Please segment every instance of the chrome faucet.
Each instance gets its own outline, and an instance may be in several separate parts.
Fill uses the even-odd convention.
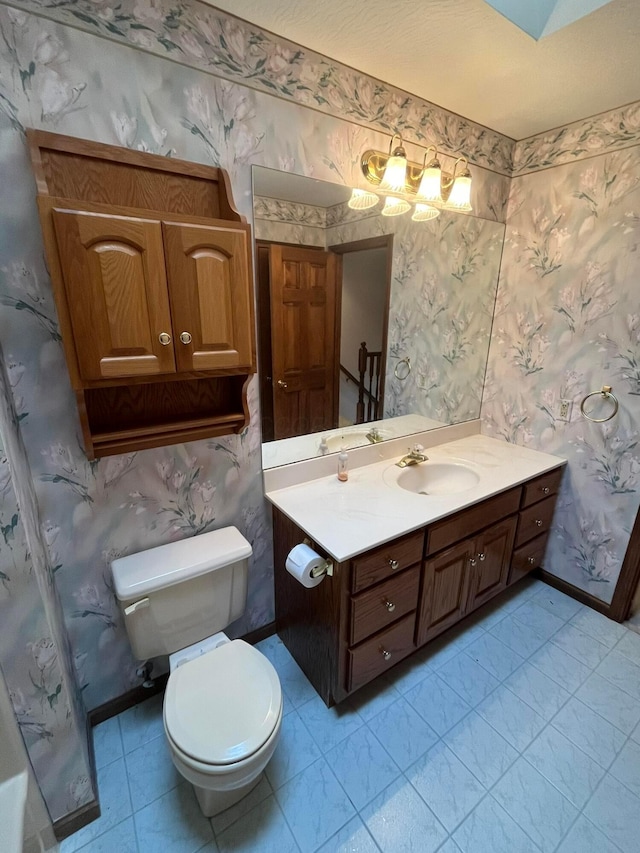
[[[371,431],[366,434],[366,437],[369,442],[373,444],[383,441],[383,437],[377,427],[373,427]]]
[[[422,452],[424,449],[423,445],[417,444],[411,450],[396,463],[396,466],[402,468],[413,466],[428,460],[428,456]]]

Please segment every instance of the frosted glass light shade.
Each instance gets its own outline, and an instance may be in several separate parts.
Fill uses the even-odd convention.
[[[407,157],[395,154],[389,157],[380,186],[380,190],[392,192],[402,192],[405,190],[407,161]]]
[[[385,200],[385,205],[381,212],[385,216],[392,216],[404,214],[411,209],[411,205],[404,199],[393,197],[387,197]]]
[[[447,208],[452,208],[458,210],[471,211],[472,207],[470,203],[471,187],[471,175],[467,172],[457,177],[456,177],[448,199],[446,205]]]
[[[439,163],[435,162],[438,165],[430,165],[425,168],[416,197],[416,201],[430,203],[443,203],[441,192],[441,169]]]
[[[379,196],[374,193],[365,190],[353,188],[351,197],[348,202],[348,207],[357,210],[365,210],[373,207],[379,202]]]
[[[439,216],[440,211],[435,208],[425,204],[417,203],[415,207],[415,210],[412,216],[412,220],[420,222],[432,220]]]

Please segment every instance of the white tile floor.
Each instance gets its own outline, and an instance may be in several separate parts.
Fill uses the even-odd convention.
[[[62,843],[63,853],[197,853],[287,853],[291,852],[354,853],[461,853],[640,853],[640,637],[537,581],[524,584],[479,613],[475,620],[437,641],[338,708],[327,710],[276,636],[259,645],[278,670],[286,699],[281,743],[259,786],[241,803],[210,821],[202,817],[191,789],[173,769],[164,741],[160,697],[153,698],[94,729],[102,817]]]

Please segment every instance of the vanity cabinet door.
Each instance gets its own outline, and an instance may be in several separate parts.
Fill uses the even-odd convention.
[[[516,517],[511,517],[493,526],[477,537],[475,544],[475,553],[471,564],[472,572],[472,580],[470,586],[470,598],[467,612],[472,611],[506,588],[517,521]]]
[[[416,638],[416,645],[420,646],[458,622],[466,614],[471,570],[471,562],[475,555],[473,538],[461,542],[438,555],[425,561],[423,586]]]
[[[80,373],[83,380],[87,381],[173,373],[175,368],[171,321],[160,222],[142,218],[100,214],[76,209],[54,209],[52,214]]]

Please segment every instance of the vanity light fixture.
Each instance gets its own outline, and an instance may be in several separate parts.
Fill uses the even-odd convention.
[[[425,153],[423,172],[417,192],[416,201],[429,204],[434,203],[442,204],[443,202],[441,191],[442,175],[442,171],[440,162],[437,156],[437,151],[434,146],[430,146]],[[434,151],[434,156],[427,165],[426,159],[430,151]]]
[[[399,134],[395,134],[392,138],[383,174],[380,183],[380,189],[387,193],[403,193],[406,189],[407,163],[406,153],[402,143],[402,138]],[[399,140],[399,145],[394,148],[393,143],[397,137]]]
[[[437,218],[441,212],[437,209],[429,205],[421,203],[416,203],[414,212],[411,219],[418,222],[427,221]]]
[[[383,216],[394,216],[403,214],[411,209],[410,203],[404,199],[393,196],[387,196],[385,200],[385,205],[381,212]]]
[[[365,210],[373,207],[379,202],[379,196],[371,191],[353,188],[351,197],[348,202],[349,208],[357,210]]]
[[[471,211],[471,175],[466,157],[459,157],[455,162],[451,173],[442,169],[435,145],[426,149],[422,164],[407,159],[401,136],[396,133],[392,138],[388,153],[374,150],[365,151],[360,162],[364,177],[386,196],[383,215],[398,215],[411,209],[411,202],[417,205],[412,217],[413,221],[425,221],[437,217],[439,208],[467,212]],[[349,203],[349,207],[357,207],[353,202],[357,193],[367,192],[353,190],[352,199]],[[405,203],[399,206],[398,199]],[[400,144],[393,145],[398,138]],[[430,153],[434,154],[428,161]]]

